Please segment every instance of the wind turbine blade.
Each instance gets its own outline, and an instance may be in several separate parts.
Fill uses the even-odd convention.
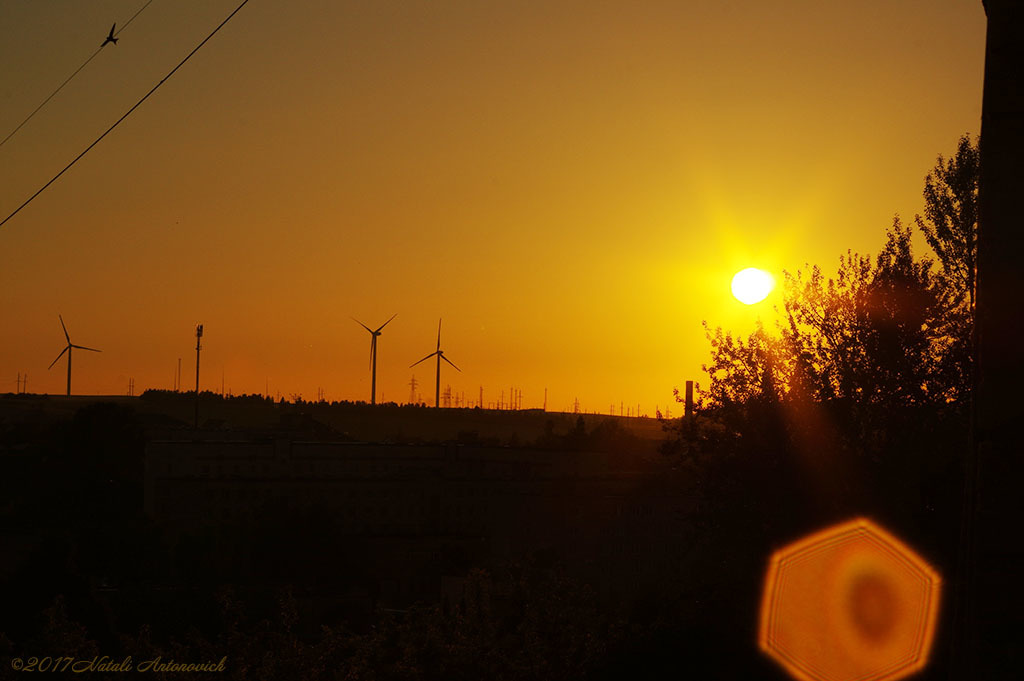
[[[434,351],[436,352],[431,353],[425,357],[411,365],[410,365],[409,369],[424,361],[438,354],[438,352]]]
[[[78,349],[82,349],[97,352],[101,352],[103,351],[83,346],[71,344],[71,347]]]
[[[458,371],[462,372],[461,371],[457,366],[446,357],[442,354],[441,356],[440,354],[441,360],[442,359],[447,362]]]
[[[361,322],[353,317],[349,317],[352,319],[362,326],[362,327],[368,331],[368,332],[373,333],[371,329]]]
[[[68,345],[62,351],[53,362],[49,365],[48,370],[54,365],[56,364],[58,360],[62,357],[64,353],[68,351],[68,349],[72,346]]]
[[[397,316],[397,313],[396,313],[377,329],[374,333],[378,333],[391,321]]]
[[[369,367],[372,372],[373,366],[374,354],[376,342],[376,336],[372,334],[371,338],[370,351],[369,363]]]
[[[440,348],[440,339],[441,323],[441,319],[439,318],[438,332],[437,339],[437,349],[439,352]]]
[[[59,315],[59,318],[64,332],[65,334],[66,340],[70,345],[70,339],[61,315]]]

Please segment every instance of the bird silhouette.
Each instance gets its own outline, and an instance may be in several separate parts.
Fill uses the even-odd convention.
[[[116,26],[116,21],[112,26],[108,35],[105,40],[101,45],[101,48],[105,46],[108,43],[112,43],[116,44],[118,40],[114,35],[114,31]]]

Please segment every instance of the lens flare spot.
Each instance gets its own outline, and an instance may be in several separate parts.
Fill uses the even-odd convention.
[[[906,545],[867,519],[857,519],[815,533],[777,551],[770,559],[762,600],[759,646],[794,678],[806,681],[895,681],[922,669],[927,662],[937,619],[940,585],[940,575]]]

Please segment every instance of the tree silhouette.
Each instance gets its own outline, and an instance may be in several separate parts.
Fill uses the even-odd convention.
[[[722,408],[766,395],[766,384],[774,395],[783,399],[799,397],[827,402],[836,400],[874,409],[907,406],[964,404],[971,386],[971,338],[973,326],[977,219],[976,203],[978,168],[977,148],[967,136],[961,138],[956,156],[946,161],[940,156],[935,168],[925,179],[925,217],[917,216],[915,221],[938,260],[914,257],[911,230],[896,218],[876,259],[849,251],[841,257],[836,276],[826,278],[817,265],[785,276],[784,319],[775,338],[759,327],[745,341],[718,329],[707,332],[713,360],[703,368],[712,379],[705,395],[709,406]]]
[[[784,385],[788,379],[791,363],[786,361],[788,353],[781,340],[768,334],[760,323],[755,331],[746,339],[736,337],[719,327],[712,331],[704,322],[705,332],[711,346],[712,362],[701,367],[711,378],[710,386],[704,396],[712,406],[728,406],[744,404],[766,397],[777,396],[775,385],[781,379]]]
[[[965,135],[959,141],[956,154],[948,160],[939,155],[935,168],[925,178],[925,216],[915,215],[916,224],[937,257],[947,313],[943,319],[944,327],[941,331],[950,340],[943,353],[942,369],[947,383],[956,386],[957,399],[967,394],[972,384],[973,366],[972,342],[974,325],[977,255],[977,205],[980,158],[978,144]]]
[[[948,401],[955,396],[956,387],[947,384],[942,366],[945,349],[949,346],[943,290],[928,259],[916,260],[911,249],[911,230],[896,219],[876,260],[849,251],[841,260],[837,278],[825,280],[816,266],[809,277],[787,275],[785,302],[786,324],[780,329],[784,347],[788,348],[812,397],[819,400],[840,399],[863,405],[916,405]]]
[[[959,141],[956,154],[948,160],[939,155],[935,168],[925,177],[925,216],[916,215],[914,220],[938,258],[945,286],[954,297],[954,302],[974,311],[977,244],[977,203],[980,160],[978,145],[965,134]]]

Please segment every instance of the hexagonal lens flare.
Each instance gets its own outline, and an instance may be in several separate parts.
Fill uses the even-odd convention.
[[[903,543],[867,519],[856,519],[815,533],[781,549],[772,556],[766,576],[761,613],[759,644],[762,650],[784,667],[794,678],[806,681],[894,681],[925,667],[931,646],[939,607],[940,579],[938,573]]]

